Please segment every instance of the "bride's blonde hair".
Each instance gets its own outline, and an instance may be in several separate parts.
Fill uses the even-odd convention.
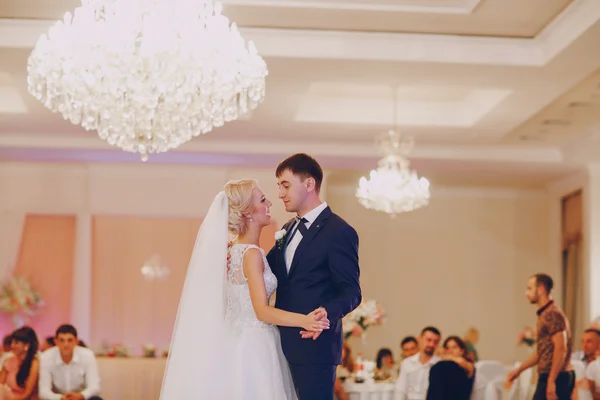
[[[229,232],[237,237],[242,235],[248,230],[248,219],[252,211],[252,190],[259,185],[256,180],[248,179],[243,179],[241,180],[231,180],[226,183],[224,190],[229,202],[228,219],[228,228]]]

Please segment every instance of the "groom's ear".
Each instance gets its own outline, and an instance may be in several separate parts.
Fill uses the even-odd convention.
[[[306,178],[304,183],[306,186],[307,191],[312,191],[316,189],[316,182],[314,178],[313,177],[310,177]]]

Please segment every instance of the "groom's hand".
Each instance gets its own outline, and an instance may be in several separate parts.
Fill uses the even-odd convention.
[[[323,307],[319,307],[314,311],[310,314],[314,314],[315,318],[315,320],[320,321],[325,321],[330,322],[327,318],[327,312],[325,308]],[[315,340],[319,337],[322,332],[323,331],[309,331],[303,330],[299,332],[301,333],[300,334],[303,339],[307,339],[311,338]]]

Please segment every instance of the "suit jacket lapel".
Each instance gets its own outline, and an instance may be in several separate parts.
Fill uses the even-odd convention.
[[[280,276],[287,277],[287,269],[285,261],[285,251],[287,242],[291,233],[290,231],[293,227],[295,222],[295,218],[293,218],[285,224],[282,229],[286,229],[286,235],[281,241],[276,243],[278,253],[277,260],[277,265],[276,267],[278,271]]]
[[[306,234],[302,239],[299,244],[295,252],[290,268],[288,275],[291,275],[308,246],[318,233],[325,223],[327,219],[331,214],[331,209],[327,206],[319,215],[315,221],[311,225]]]

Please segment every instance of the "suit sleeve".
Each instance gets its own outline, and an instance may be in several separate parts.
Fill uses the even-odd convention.
[[[360,274],[358,260],[358,236],[355,230],[349,225],[344,225],[334,237],[329,250],[329,268],[332,281],[336,292],[335,297],[326,304],[323,305],[327,312],[328,319],[332,322],[337,321],[356,308],[360,303],[362,299],[359,277]]]

